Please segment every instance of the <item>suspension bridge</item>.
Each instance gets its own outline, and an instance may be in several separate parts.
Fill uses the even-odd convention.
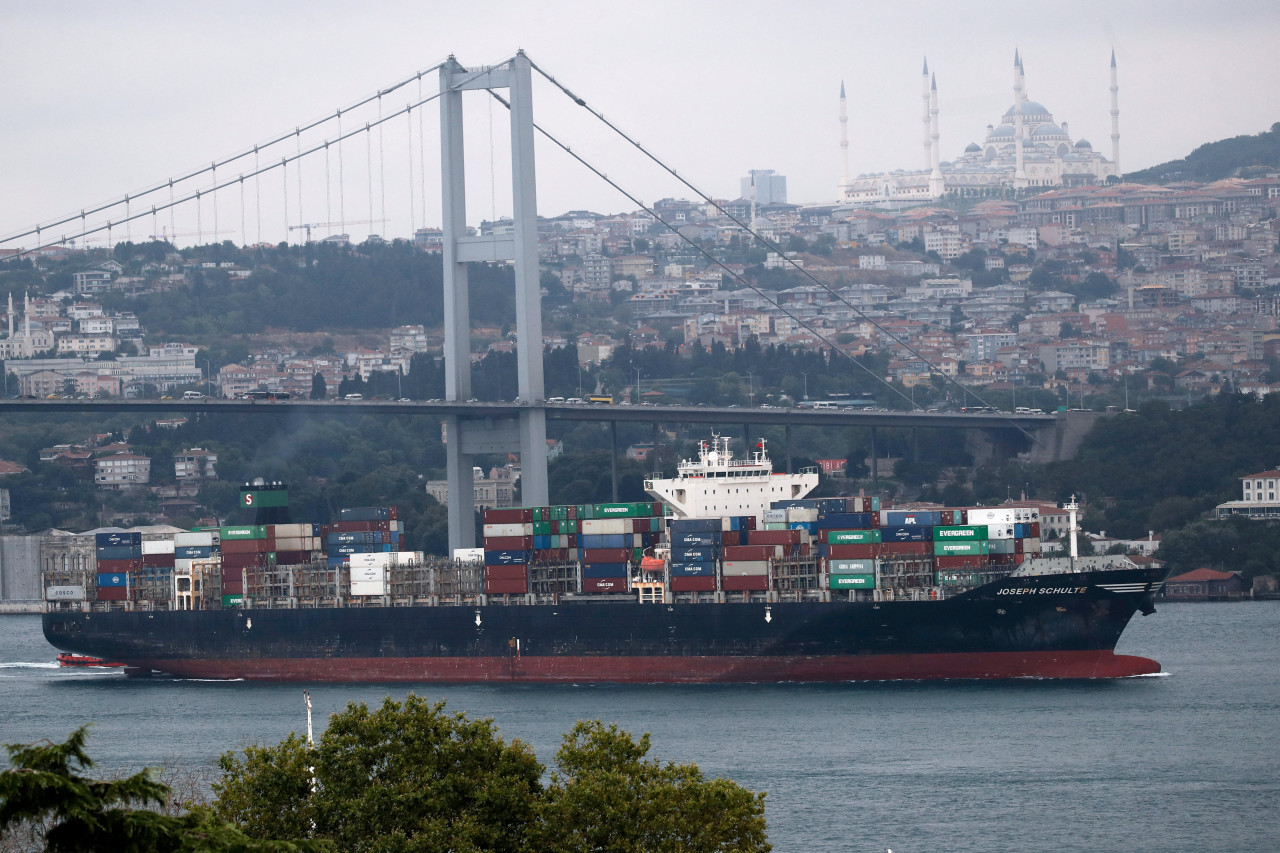
[[[187,237],[197,246],[232,233],[242,245],[331,238],[355,226],[376,226],[409,239],[432,222],[441,222],[444,277],[446,390],[444,404],[413,408],[441,416],[447,426],[450,548],[474,546],[471,502],[473,459],[476,454],[517,451],[522,461],[522,500],[531,505],[548,503],[546,463],[547,417],[653,423],[731,423],[768,425],[866,423],[872,426],[963,427],[1019,432],[1043,446],[1034,433],[1052,425],[1062,434],[1065,419],[1048,416],[997,416],[953,422],[955,417],[908,411],[877,420],[874,415],[700,409],[693,407],[569,409],[546,403],[542,370],[542,326],[538,255],[535,137],[665,225],[634,188],[623,185],[533,116],[534,80],[588,116],[668,180],[713,207],[744,233],[785,258],[783,251],[739,219],[521,51],[500,63],[466,68],[453,57],[337,109],[233,153],[131,193],[0,236],[0,261],[34,257],[78,245]],[[510,404],[472,404],[468,266],[477,263],[510,263],[514,270],[518,398]],[[464,130],[487,114],[490,203],[496,220],[497,150],[509,157],[510,228],[477,231],[468,224],[467,154],[474,151]],[[806,319],[795,314],[691,239],[688,248],[742,287],[751,289],[839,353],[840,349]],[[6,408],[96,409],[140,405],[134,401],[7,401]],[[793,270],[821,287],[916,358],[928,361],[910,345],[793,262]],[[161,409],[227,410],[231,401],[162,401]],[[492,116],[495,109],[507,117],[507,141],[495,143]],[[463,108],[467,93],[483,95],[487,112]],[[301,413],[311,404],[298,401],[285,404]]]

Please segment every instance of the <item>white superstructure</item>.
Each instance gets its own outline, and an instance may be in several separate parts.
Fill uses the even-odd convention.
[[[754,515],[761,525],[772,501],[800,499],[818,485],[819,474],[816,468],[807,468],[796,474],[774,473],[763,439],[759,440],[749,459],[735,460],[728,437],[713,434],[711,440],[700,442],[698,459],[680,461],[675,478],[645,479],[646,492],[672,509],[676,518],[692,518]]]

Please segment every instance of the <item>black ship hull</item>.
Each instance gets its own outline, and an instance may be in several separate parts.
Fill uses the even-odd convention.
[[[157,671],[185,677],[321,681],[720,682],[1044,677],[1049,678],[1112,678],[1159,672],[1158,662],[1114,653],[1115,644],[1135,611],[1148,612],[1166,571],[1143,569],[1006,578],[945,600],[640,604],[632,600],[509,605],[93,612],[55,611],[44,614],[44,636],[60,649],[122,662],[135,671]]]

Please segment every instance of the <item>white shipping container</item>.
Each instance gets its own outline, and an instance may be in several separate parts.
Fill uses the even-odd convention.
[[[792,507],[787,510],[787,519],[789,522],[808,523],[817,522],[818,510],[814,507]]]
[[[723,561],[722,566],[722,574],[726,576],[750,576],[767,575],[769,570],[769,561],[745,560]]]
[[[533,536],[533,523],[500,523],[498,524],[484,524],[482,530],[484,538],[497,537]]]
[[[980,507],[967,510],[968,525],[997,524],[1012,524],[1020,521],[1017,517],[1019,508],[996,508]]]
[[[348,557],[354,583],[358,571],[362,573],[367,569],[376,569],[383,572],[391,562],[392,553],[387,552],[377,552],[373,553],[351,553]]]
[[[787,509],[770,509],[764,511],[763,521],[767,523],[776,523],[788,521]]]
[[[171,554],[175,553],[175,545],[174,541],[170,539],[164,540],[144,540],[142,543],[142,555],[165,554]]]
[[[275,549],[278,551],[305,551],[314,550],[312,546],[314,538],[309,535],[305,537],[289,537],[283,538],[277,537],[275,541]]]
[[[387,585],[385,580],[375,581],[357,581],[353,580],[350,585],[350,595],[353,597],[382,596],[387,594]]]
[[[1014,528],[1011,523],[1006,524],[991,524],[987,525],[988,537],[989,540],[1010,540],[1014,538]]]
[[[200,531],[198,532],[192,532],[176,533],[173,538],[173,542],[175,546],[212,546],[214,541],[212,531]]]
[[[289,523],[287,524],[277,524],[272,526],[276,539],[287,538],[297,538],[312,535],[312,525],[300,523]]]
[[[66,600],[85,600],[85,589],[83,585],[63,585],[61,586],[51,586],[46,588],[45,593],[45,600],[51,601]]]
[[[452,559],[463,562],[467,562],[482,563],[484,559],[484,548],[459,548],[452,551]],[[484,525],[488,527],[491,525]]]
[[[581,533],[587,535],[611,535],[632,533],[631,518],[607,518],[605,519],[586,519],[581,522]]]
[[[874,574],[876,570],[876,559],[836,559],[828,561],[828,571],[833,574]]]

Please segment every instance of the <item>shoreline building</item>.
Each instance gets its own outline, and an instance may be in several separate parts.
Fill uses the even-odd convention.
[[[930,74],[926,59],[922,76],[923,168],[849,177],[848,166],[847,112],[843,82],[840,97],[842,177],[838,186],[839,203],[852,206],[911,204],[932,201],[949,194],[972,197],[999,196],[1012,192],[1063,187],[1071,188],[1119,180],[1119,119],[1117,70],[1114,51],[1111,56],[1111,159],[1095,151],[1088,139],[1071,139],[1067,122],[1058,123],[1045,105],[1028,99],[1022,58],[1014,51],[1014,102],[995,125],[988,125],[982,141],[969,143],[962,155],[950,161],[940,160],[939,105],[936,75]]]

